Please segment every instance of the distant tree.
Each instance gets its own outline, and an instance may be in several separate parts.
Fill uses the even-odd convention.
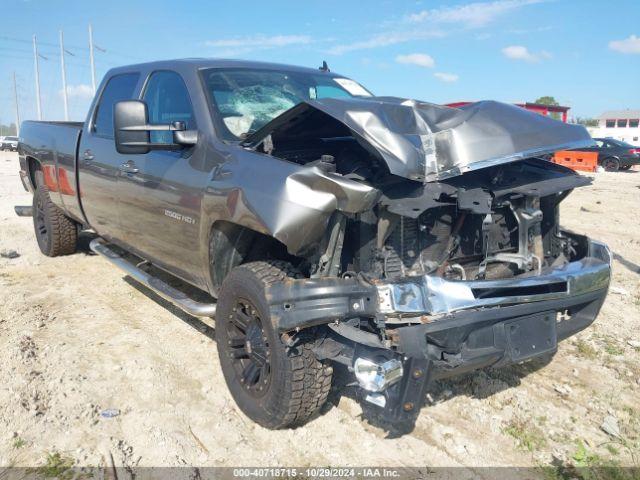
[[[2,124],[0,124],[0,136],[15,136],[16,134],[16,127],[15,123],[11,123],[10,125]]]
[[[539,104],[553,106],[558,106],[559,104],[553,96],[543,96],[536,99],[534,103]],[[550,114],[551,118],[558,120],[560,119],[560,114],[557,112],[551,112]]]
[[[544,96],[537,98],[534,103],[553,106],[557,106],[560,105],[553,96]]]
[[[578,124],[588,127],[596,127],[600,124],[599,123],[598,119],[592,118],[587,118],[577,117],[575,121]]]

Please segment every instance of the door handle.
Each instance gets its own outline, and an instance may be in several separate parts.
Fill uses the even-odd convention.
[[[94,160],[94,156],[91,151],[91,150],[86,149],[83,153],[83,160],[87,163],[92,162],[90,161]]]
[[[139,170],[135,165],[135,163],[131,162],[125,162],[127,163],[123,163],[120,167],[120,170],[126,173],[129,173],[134,174],[139,172]]]

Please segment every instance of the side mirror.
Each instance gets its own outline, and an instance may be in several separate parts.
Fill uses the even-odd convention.
[[[117,152],[123,154],[144,154],[149,152],[150,135],[148,130],[144,129],[148,121],[148,113],[146,103],[138,100],[118,101],[114,106],[114,130],[115,144]]]
[[[114,130],[115,144],[117,152],[123,154],[145,154],[152,150],[176,150],[188,146],[197,144],[198,134],[197,130],[186,130],[185,122],[174,122],[168,125],[149,125],[148,120],[148,112],[146,103],[139,100],[118,101],[114,106]],[[173,135],[173,143],[150,143],[150,131],[171,131]]]

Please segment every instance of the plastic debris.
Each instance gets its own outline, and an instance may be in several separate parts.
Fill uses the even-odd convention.
[[[121,414],[119,409],[105,409],[100,413],[101,417],[106,418],[112,418],[117,416]]]

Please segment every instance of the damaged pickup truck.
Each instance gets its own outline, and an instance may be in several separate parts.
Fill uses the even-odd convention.
[[[194,59],[134,65],[111,70],[102,82],[84,123],[24,122],[19,149],[22,183],[33,193],[33,219],[38,244],[46,256],[74,253],[81,230],[96,232],[90,248],[126,271],[129,275],[194,316],[215,317],[219,359],[229,390],[240,408],[253,420],[270,429],[301,425],[323,405],[331,386],[334,364],[346,365],[363,398],[391,423],[410,419],[418,413],[431,381],[488,366],[500,366],[554,354],[560,341],[593,323],[610,285],[611,254],[604,244],[559,228],[559,204],[573,189],[590,183],[588,179],[541,157],[552,152],[592,144],[585,129],[490,100],[455,109],[408,99],[373,96],[357,82],[328,71],[253,62]],[[206,293],[204,300],[154,273],[162,270]]]

